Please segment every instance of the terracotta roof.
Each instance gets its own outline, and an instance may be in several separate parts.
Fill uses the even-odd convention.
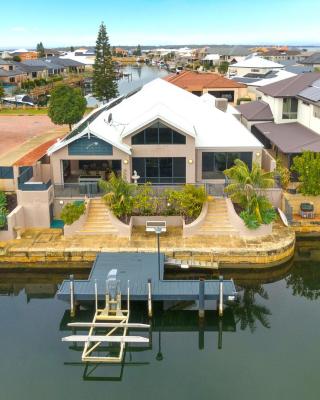
[[[273,115],[271,110],[269,104],[266,103],[262,101],[253,101],[251,102],[245,103],[238,106],[235,108],[249,121],[273,121]]]
[[[164,78],[163,79],[184,89],[191,91],[201,90],[209,88],[246,88],[247,85],[228,79],[218,74],[214,73],[201,73],[189,71],[184,71],[179,74],[170,75]]]
[[[47,153],[47,151],[53,144],[57,142],[57,138],[48,141],[40,145],[26,154],[21,158],[17,160],[14,164],[16,166],[32,166]]]

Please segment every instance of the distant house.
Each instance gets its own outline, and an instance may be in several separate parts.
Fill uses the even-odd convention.
[[[263,76],[272,71],[277,70],[284,69],[283,65],[266,59],[261,57],[255,56],[250,56],[245,59],[229,66],[228,72],[229,76],[236,77],[234,76],[241,77],[258,77],[262,78]]]
[[[167,76],[163,79],[198,96],[207,93],[219,98],[226,98],[231,103],[237,103],[238,98],[245,97],[247,94],[247,85],[226,78],[217,73],[205,73],[188,71],[184,71],[181,73]]]
[[[293,157],[305,150],[320,152],[320,73],[313,72],[295,76],[260,88],[261,96],[261,101],[253,102],[236,107],[242,115],[241,120],[264,145],[272,156],[278,156],[282,157],[287,166],[291,166]]]
[[[297,50],[293,50],[272,48],[264,52],[259,54],[259,56],[272,61],[281,63],[282,61],[291,60],[300,61],[301,51]]]
[[[202,60],[203,65],[208,67],[209,66],[213,66],[218,65],[220,61],[220,57],[219,54],[207,54]]]
[[[38,68],[42,68],[46,70],[47,70],[47,76],[62,74],[65,72],[65,67],[61,65],[51,62],[51,59],[38,59],[34,60],[28,60],[23,63],[25,65],[29,67]]]
[[[115,53],[117,56],[124,57],[128,56],[128,51],[120,47],[116,47],[115,49]]]
[[[306,58],[302,61],[302,64],[306,65],[311,66],[314,68],[320,68],[320,52],[316,52],[318,53],[315,53]]]
[[[23,61],[37,59],[38,57],[38,53],[35,51],[30,51],[26,49],[20,49],[10,52],[10,54],[12,57],[17,56],[19,56],[22,62]]]

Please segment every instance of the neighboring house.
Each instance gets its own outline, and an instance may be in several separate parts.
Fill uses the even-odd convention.
[[[27,74],[27,80],[40,79],[44,79],[48,78],[48,71],[46,67],[45,66],[37,65],[30,65],[25,62],[11,62],[16,66],[17,70],[20,70]]]
[[[38,53],[35,51],[30,51],[26,49],[20,49],[10,52],[10,54],[12,57],[17,56],[19,56],[22,62],[23,61],[37,59],[38,57]]]
[[[219,64],[220,62],[220,58],[219,54],[207,54],[203,59],[202,57],[202,62],[205,67],[215,66]]]
[[[266,59],[261,57],[255,56],[250,56],[245,59],[229,66],[228,72],[229,76],[236,77],[254,77],[256,76],[261,78],[268,73],[272,71],[277,70],[284,69],[283,65]]]
[[[128,51],[122,48],[118,47],[116,48],[115,49],[115,53],[117,56],[126,57],[128,56]]]
[[[216,97],[222,98],[226,98],[228,102],[236,104],[238,99],[247,96],[247,85],[233,81],[216,73],[205,73],[188,71],[184,71],[181,73],[167,76],[163,79],[200,97],[203,93],[208,93]]]
[[[232,165],[236,158],[242,159],[251,167],[253,162],[261,163],[262,145],[233,115],[219,110],[216,106],[217,99],[207,93],[201,97],[195,96],[180,88],[161,79],[155,79],[136,92],[102,106],[84,118],[73,130],[48,150],[51,161],[52,181],[61,188],[70,183],[77,185],[99,180],[101,178],[108,179],[110,172],[121,174],[127,180],[132,182],[134,173],[136,171],[139,183],[148,182],[155,184],[178,184],[202,182],[217,182],[224,178],[223,171]]]
[[[64,68],[64,72],[73,73],[82,73],[86,70],[84,64],[75,60],[70,59],[66,58],[55,57],[51,57],[44,61],[48,62],[46,63],[51,63],[61,67]],[[49,65],[51,64],[46,64]]]
[[[281,63],[282,61],[291,60],[299,61],[301,58],[300,59],[301,53],[301,51],[297,50],[278,49],[274,48],[275,49],[269,49],[265,52],[258,54],[262,57],[271,61]]]
[[[52,60],[50,59],[38,59],[34,60],[28,60],[23,63],[23,64],[28,66],[31,67],[45,68],[47,71],[47,75],[49,76],[62,74],[64,73],[66,68],[63,66],[50,61]]]
[[[273,156],[281,156],[288,166],[291,166],[293,157],[305,150],[320,151],[320,73],[313,72],[295,76],[263,87],[259,89],[261,93],[261,101],[241,105],[237,108],[242,114],[242,121],[247,127],[251,127],[251,131],[260,140]],[[259,117],[260,121],[256,120],[257,115],[255,112],[259,109],[261,113]],[[270,119],[270,111],[273,117],[273,123]]]
[[[22,82],[27,79],[27,73],[19,68],[18,69],[16,65],[14,62],[10,61],[2,60],[0,58],[0,82],[4,83],[5,84],[18,84]]]
[[[302,64],[309,66],[311,66],[314,68],[319,68],[320,70],[320,52],[316,52],[318,53],[315,53],[306,58],[302,61]]]
[[[261,92],[258,90],[262,87],[270,84],[276,82],[295,76],[297,74],[284,70],[280,69],[278,70],[274,70],[270,71],[265,74],[248,74],[242,77],[237,76],[232,79],[237,82],[245,84],[248,86],[248,93],[251,98],[256,99],[261,99]]]

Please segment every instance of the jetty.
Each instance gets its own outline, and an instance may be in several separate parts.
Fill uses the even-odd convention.
[[[129,280],[130,294],[131,301],[140,301],[148,303],[148,312],[150,317],[152,314],[152,302],[163,301],[194,301],[199,302],[199,311],[206,308],[207,301],[216,300],[220,308],[220,312],[223,313],[223,303],[235,301],[237,295],[235,286],[232,279],[200,280],[167,280],[164,278],[165,262],[165,254],[153,252],[148,253],[128,252],[102,252],[97,255],[89,276],[87,280],[74,280],[72,279],[64,280],[57,293],[57,298],[71,303],[71,310],[76,303],[89,302],[94,302],[96,297],[99,302],[105,299],[106,285],[107,277],[111,270],[117,270],[117,276],[120,282],[120,291],[124,300],[127,300],[127,283]]]

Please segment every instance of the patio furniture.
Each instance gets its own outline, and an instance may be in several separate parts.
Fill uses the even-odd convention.
[[[309,202],[311,203],[301,203],[300,206],[300,213],[302,218],[306,218],[310,219],[314,218],[314,214],[315,214],[314,210],[314,206],[313,203]]]

